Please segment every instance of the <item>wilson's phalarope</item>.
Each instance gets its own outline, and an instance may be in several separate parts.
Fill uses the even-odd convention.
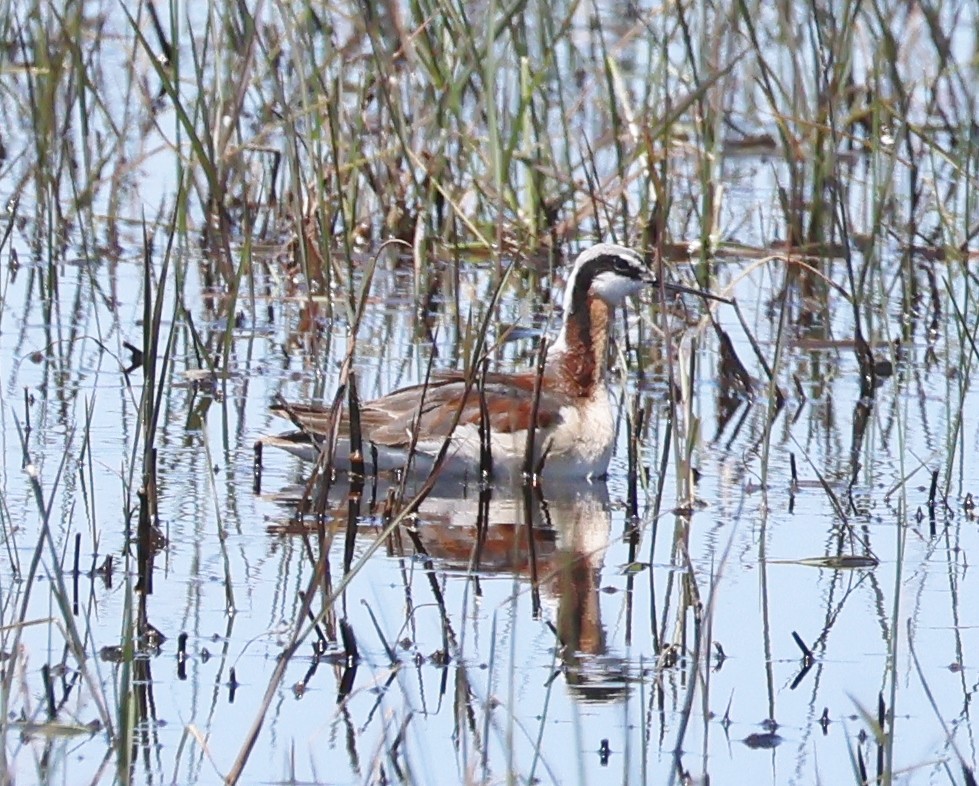
[[[606,474],[613,448],[615,427],[606,381],[608,339],[614,308],[645,287],[659,284],[638,253],[623,246],[603,243],[588,248],[577,257],[564,292],[562,328],[556,341],[548,348],[537,413],[534,462],[545,477],[600,478]],[[461,407],[444,472],[478,475],[480,460],[481,402],[477,386],[468,386],[464,372],[440,372],[427,384],[400,389],[361,406],[360,416],[367,467],[382,471],[404,467],[412,441],[412,429],[417,429],[413,468],[421,473],[430,469]],[[483,385],[494,476],[516,476],[522,471],[534,401],[536,371],[517,373],[486,373]],[[293,418],[302,428],[298,431],[263,438],[263,443],[286,450],[307,460],[317,459],[320,445],[331,431],[330,408],[317,405],[301,404],[272,407],[276,414]],[[344,424],[334,456],[334,467],[350,466]],[[665,282],[667,292],[694,294],[725,302],[723,297]]]

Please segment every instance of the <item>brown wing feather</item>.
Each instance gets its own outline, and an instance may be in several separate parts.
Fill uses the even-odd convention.
[[[364,406],[361,419],[372,441],[393,447],[407,445],[410,441],[409,427],[418,416],[419,436],[428,439],[447,437],[461,404],[459,424],[479,424],[481,417],[479,392],[473,385],[462,404],[465,389],[465,376],[441,374],[426,388],[422,385],[413,386],[385,396]],[[483,388],[491,429],[501,433],[509,433],[526,429],[532,415],[535,374],[488,374]],[[558,419],[562,400],[542,392],[537,419],[538,427],[549,428]],[[424,400],[419,413],[419,401],[424,394]]]
[[[420,437],[426,440],[444,438],[448,435],[463,398],[466,380],[463,374],[441,372],[426,386],[416,385],[401,389],[362,405],[361,424],[366,438],[376,444],[391,447],[406,447],[411,441],[410,428],[417,416]],[[533,395],[536,379],[536,373],[513,374],[491,373],[484,380],[484,394],[491,429],[500,433],[510,433],[527,429],[533,410]],[[312,404],[273,405],[273,413],[292,419],[305,429],[321,436],[327,434],[331,424],[329,407]],[[548,428],[560,419],[560,408],[565,403],[562,398],[542,391],[537,414],[537,427]],[[467,394],[459,418],[459,424],[479,424],[481,417],[479,392],[474,385]],[[341,422],[341,435],[346,435],[349,426],[345,413]]]
[[[284,405],[276,403],[269,408],[272,413],[291,420],[305,429],[319,435],[324,435],[329,432],[332,420],[330,407],[314,404],[288,403]]]

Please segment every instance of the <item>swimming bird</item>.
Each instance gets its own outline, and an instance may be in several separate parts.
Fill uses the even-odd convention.
[[[556,341],[547,349],[536,416],[533,465],[545,478],[596,479],[606,476],[615,438],[615,425],[606,379],[609,334],[615,308],[645,287],[659,286],[654,274],[636,251],[620,245],[599,243],[581,252],[575,262],[564,291],[562,324]],[[532,419],[537,371],[486,374],[482,386],[486,415],[482,414],[480,393],[463,372],[438,372],[426,385],[408,386],[361,405],[360,416],[367,466],[379,471],[403,468],[414,440],[414,469],[419,472],[430,471],[447,435],[451,441],[443,473],[479,476],[481,423],[488,425],[494,477],[517,477],[523,468],[529,427]],[[272,411],[295,421],[301,430],[262,439],[264,444],[279,447],[308,460],[315,460],[331,428],[330,408],[313,404],[286,404],[273,406]],[[347,422],[342,422],[333,467],[349,466],[349,445],[346,438]],[[725,302],[724,298],[664,281],[664,287],[668,292],[694,294]]]

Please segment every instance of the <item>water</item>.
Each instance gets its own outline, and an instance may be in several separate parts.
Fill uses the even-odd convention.
[[[839,288],[786,284],[789,267],[774,241],[788,235],[778,190],[790,179],[786,163],[748,151],[720,161],[722,246],[714,288],[735,298],[746,322],[728,305],[711,309],[754,381],[751,395],[730,400],[720,341],[699,302],[663,321],[647,300],[631,304],[615,329],[627,371],[612,377],[620,431],[607,483],[484,489],[486,539],[476,551],[479,486],[441,483],[413,518],[384,536],[387,485],[369,483],[356,502],[356,533],[348,528],[349,487],[338,481],[321,528],[297,525],[295,505],[311,467],[281,453],[265,452],[259,490],[252,470],[255,440],[285,427],[267,411],[273,399],[332,401],[350,334],[345,299],[360,288],[374,245],[356,249],[353,284],[334,281],[313,313],[283,266],[288,233],[270,231],[253,252],[233,314],[208,276],[223,258],[201,248],[199,211],[168,254],[169,214],[180,186],[170,105],[149,110],[110,79],[109,107],[141,107],[159,125],[131,123],[119,152],[141,163],[120,181],[139,198],[115,210],[104,188],[88,212],[48,233],[43,199],[26,187],[17,223],[0,255],[0,649],[4,650],[5,774],[20,783],[108,783],[124,774],[136,782],[210,783],[231,773],[251,727],[262,722],[241,782],[596,783],[663,783],[684,776],[720,783],[852,783],[858,754],[874,776],[878,750],[873,730],[882,700],[893,741],[895,781],[917,783],[959,779],[958,755],[974,769],[977,755],[970,709],[976,686],[969,655],[977,647],[971,563],[978,532],[969,501],[979,453],[970,384],[973,283],[964,262],[936,260],[922,239],[913,265],[901,267],[908,238],[882,240],[858,312],[876,360],[893,363],[870,400],[861,395],[847,263],[807,258]],[[354,356],[359,392],[365,400],[424,378],[428,367],[462,369],[494,288],[496,263],[485,255],[436,248],[423,271],[391,249],[380,254]],[[159,414],[154,436],[160,541],[149,562],[136,541],[143,463],[140,416],[146,366],[124,374],[144,337],[143,217],[148,221],[152,278],[169,263],[158,340]],[[494,369],[532,368],[537,338],[557,324],[553,308],[563,278],[537,258],[520,262],[488,323]],[[928,190],[919,232],[972,223],[967,173],[938,154],[918,162]],[[852,226],[870,232],[876,204],[886,204],[901,228],[906,199],[879,199],[887,149],[845,162]],[[678,193],[669,226],[674,239],[700,237],[698,159],[680,147],[669,158]],[[625,413],[643,411],[640,462],[649,476],[630,517]],[[671,431],[669,352],[677,369],[696,367]],[[118,38],[105,37],[105,65],[129,62],[124,22],[111,16]],[[693,503],[681,498],[679,467],[686,449],[698,476]],[[263,703],[275,670],[296,629],[305,636]],[[242,262],[251,237],[236,225],[228,244],[233,265]],[[308,625],[303,598],[310,588],[314,615],[337,594],[315,631]],[[786,399],[781,411],[770,408],[766,364]],[[341,620],[356,639],[356,665],[342,656]],[[10,123],[11,146],[30,151],[28,127]],[[635,217],[643,197],[636,177],[623,187]],[[617,172],[613,146],[597,151],[596,164]],[[112,746],[130,711],[133,741]],[[604,127],[602,104],[587,104],[582,113]],[[584,221],[573,248],[607,218]],[[18,117],[13,88],[2,105],[5,117]],[[916,300],[901,298],[909,275],[921,290]],[[328,549],[328,579],[316,572],[321,548]],[[854,237],[852,265],[861,270],[860,237]],[[142,631],[134,654],[125,650],[135,627]],[[904,185],[909,172],[900,161],[893,180]],[[963,47],[964,23],[952,39],[953,52]],[[172,334],[171,366],[161,366]]]
[[[937,508],[934,533],[926,511],[931,467],[940,468],[954,375],[927,367],[913,346],[910,357],[880,388],[861,447],[847,527],[833,509],[829,492],[847,506],[856,363],[850,351],[794,350],[786,372],[800,375],[808,400],[793,392],[774,424],[766,495],[758,488],[764,401],[748,404],[745,426],[714,436],[716,387],[706,373],[694,392],[704,437],[695,447],[700,505],[691,516],[651,516],[644,492],[635,543],[626,516],[625,445],[621,438],[608,483],[543,489],[540,499],[497,488],[489,503],[489,536],[478,568],[470,570],[479,489],[450,486],[429,498],[414,525],[426,558],[403,531],[363,562],[327,622],[350,621],[361,657],[351,689],[337,702],[344,669],[336,657],[314,661],[311,635],[285,671],[246,771],[246,779],[358,782],[400,768],[421,783],[503,778],[508,770],[560,783],[616,778],[659,781],[670,770],[691,680],[699,682],[679,764],[720,778],[779,783],[848,778],[850,749],[874,761],[874,744],[857,740],[881,693],[896,705],[897,766],[932,771],[951,748],[926,697],[925,685],[968,760],[971,736],[966,711],[971,693],[968,555],[976,530],[958,495]],[[276,497],[309,467],[283,454],[266,453],[261,495],[252,491],[252,444],[277,427],[265,410],[275,392],[300,399],[320,375],[331,392],[336,368],[288,367],[276,358],[282,318],[236,330],[233,373],[207,393],[183,377],[190,356],[178,342],[178,366],[167,380],[157,443],[161,526],[168,543],[156,556],[146,618],[167,640],[141,656],[135,769],[138,779],[201,782],[226,774],[259,705],[314,571],[317,537],[287,526],[293,510]],[[74,536],[81,533],[81,568],[114,555],[113,581],[80,577],[78,621],[96,680],[112,703],[121,666],[91,656],[120,642],[120,623],[136,575],[124,526],[140,376],[130,391],[116,361],[87,338],[50,345],[50,332],[32,313],[28,270],[7,276],[1,354],[11,360],[3,376],[6,615],[9,621],[31,588],[25,619],[42,623],[24,630],[14,683],[30,721],[45,720],[40,667],[67,661],[53,618],[51,574],[60,568],[70,591]],[[406,278],[394,270],[380,273],[366,332],[387,330],[395,344],[373,358],[370,341],[357,365],[366,393],[419,379],[426,347],[412,339],[413,313],[384,303],[406,295]],[[33,734],[8,739],[8,762],[26,779],[42,756],[55,763],[48,780],[104,779],[105,733],[76,736]],[[26,447],[51,504],[54,554],[42,548],[40,581],[23,581],[38,539],[38,514],[27,483],[15,424],[32,421]],[[129,264],[59,276],[62,302],[93,283],[139,294],[139,267]],[[655,468],[662,452],[665,406],[656,383],[645,393],[629,381],[622,392],[650,408],[642,459]],[[356,563],[381,530],[384,489],[367,490],[352,557]],[[330,566],[334,587],[342,574],[347,510],[343,488],[336,491]],[[875,569],[836,570],[798,563],[798,559],[869,551],[881,561]],[[58,718],[83,725],[99,718],[88,689],[72,690]],[[695,673],[689,657],[697,624],[711,625],[701,640],[721,645]],[[743,741],[765,732],[768,718],[778,722],[779,747],[755,749]],[[964,478],[974,459],[974,428],[967,419],[961,452]],[[815,652],[816,663],[795,687],[803,664],[793,631]],[[531,581],[526,510],[534,521],[537,592]],[[704,368],[717,367],[714,343],[706,340],[697,355]],[[178,634],[188,633],[185,675],[178,678]],[[788,454],[795,454],[802,487],[792,494]],[[118,335],[133,341],[139,328],[119,320]],[[500,367],[512,367],[524,349],[506,351]],[[562,649],[556,636],[579,645],[577,654]],[[673,500],[672,471],[663,498]],[[939,339],[934,355],[951,352]]]

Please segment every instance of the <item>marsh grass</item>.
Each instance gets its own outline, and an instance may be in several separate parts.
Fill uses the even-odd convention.
[[[478,392],[482,374],[515,359],[505,340],[490,340],[508,298],[527,298],[548,315],[561,263],[579,245],[597,237],[642,245],[662,278],[690,277],[706,288],[740,291],[733,318],[719,310],[692,324],[664,303],[620,331],[622,367],[638,367],[642,386],[625,393],[628,564],[673,565],[663,582],[647,567],[649,608],[635,609],[638,575],[627,576],[627,642],[642,617],[655,647],[656,666],[638,694],[650,709],[674,671],[684,670],[673,777],[685,775],[681,745],[698,706],[707,728],[711,683],[707,653],[729,551],[706,572],[691,549],[707,437],[700,390],[715,377],[712,353],[721,344],[720,384],[737,377],[717,439],[741,446],[740,471],[758,479],[763,497],[756,523],[766,701],[775,716],[776,650],[768,544],[787,443],[814,472],[832,524],[826,547],[834,558],[888,551],[895,562],[885,634],[888,656],[872,778],[892,783],[902,713],[899,687],[907,529],[916,502],[907,481],[926,463],[933,474],[931,533],[936,538],[968,485],[971,454],[967,411],[976,350],[975,249],[978,160],[968,4],[846,0],[830,15],[809,4],[738,3],[649,9],[501,1],[478,5],[435,0],[364,6],[279,2],[101,6],[28,1],[3,4],[0,102],[6,213],[0,240],[2,330],[15,335],[16,360],[4,359],[4,424],[19,422],[20,460],[3,468],[29,491],[29,528],[13,523],[27,512],[0,494],[5,570],[19,582],[0,597],[0,639],[4,653],[0,728],[7,743],[23,723],[66,721],[65,703],[21,645],[28,626],[44,625],[102,726],[107,766],[121,783],[135,780],[153,716],[154,593],[167,548],[166,511],[174,508],[159,460],[184,370],[214,386],[196,398],[201,429],[218,401],[225,419],[220,448],[202,437],[229,631],[238,605],[232,541],[241,532],[213,468],[233,461],[238,433],[228,426],[227,401],[246,401],[254,341],[243,347],[241,332],[272,323],[271,356],[310,374],[315,396],[331,398],[357,422],[358,399],[378,384],[354,371],[369,347],[380,361],[393,357],[392,324],[365,327],[377,267],[410,271],[421,379],[457,363]],[[365,623],[347,610],[347,591],[374,553],[397,538],[431,488],[412,495],[404,484],[386,501],[383,525],[360,553],[363,488],[348,498],[342,577],[330,575],[332,476],[324,470],[309,485],[316,537],[306,533],[307,576],[258,712],[226,778],[243,779],[261,728],[298,649],[309,636],[347,657],[342,703],[349,704]],[[535,738],[527,778],[552,772],[543,745],[551,682],[536,733],[524,728],[511,680],[503,720],[465,663],[467,652],[429,561],[426,567],[441,622],[442,649],[458,661],[457,713],[467,778],[492,781],[491,735],[515,778],[519,737]],[[825,342],[856,362],[846,455],[836,466],[821,467],[818,447],[795,439],[786,402],[801,390],[802,341]],[[111,670],[98,664],[93,602],[77,604],[78,535],[98,554],[121,556],[123,601],[110,647],[121,656]],[[921,385],[940,355],[950,378],[941,451],[913,460],[913,408],[887,389]],[[95,422],[110,377],[119,383],[126,453],[118,461],[120,509],[107,511]],[[890,544],[867,530],[876,448],[892,434],[899,447],[895,482],[887,485],[899,519]],[[405,758],[416,726],[406,712],[371,765],[403,783],[420,779]],[[771,194],[739,203],[736,160],[749,157]],[[493,638],[488,671],[497,679],[516,651],[504,658]],[[132,369],[122,374],[128,336],[142,330]],[[537,498],[527,496],[522,515],[531,547]],[[40,368],[28,394],[21,379],[35,350]],[[541,578],[533,561],[532,617],[539,618]],[[57,462],[43,453],[53,429],[64,442]],[[464,293],[473,268],[486,272],[475,298]],[[2,779],[23,767],[6,744]],[[394,673],[404,667],[374,619]],[[480,594],[477,550],[465,592]],[[926,347],[925,373],[906,360],[918,345]],[[674,511],[668,553],[663,555],[664,510]],[[132,265],[141,266],[138,297],[125,288]],[[651,733],[642,734],[644,776],[648,775]],[[546,340],[519,359],[540,364]],[[38,614],[37,596],[46,594],[51,618]],[[646,385],[662,385],[668,394],[654,402]],[[854,779],[869,777],[858,751]],[[745,304],[754,287],[772,296]],[[481,494],[483,524],[494,499]]]

